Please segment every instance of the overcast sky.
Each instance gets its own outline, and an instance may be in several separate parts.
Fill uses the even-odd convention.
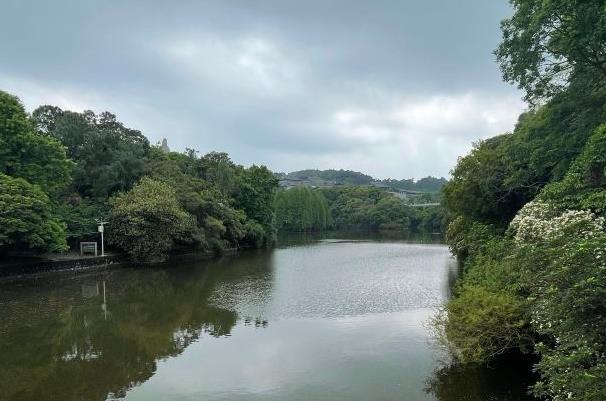
[[[165,137],[173,151],[191,147],[205,153],[214,150],[228,152],[238,164],[264,164],[276,171],[291,171],[306,168],[341,168],[361,171],[379,178],[418,178],[428,175],[446,176],[458,157],[468,151],[473,141],[510,130],[525,106],[517,89],[502,82],[492,52],[500,40],[499,22],[511,13],[506,0],[342,0],[267,0],[166,1],[2,0],[0,19],[0,88],[19,96],[29,111],[44,103],[72,110],[112,111],[129,127],[141,130],[153,144]]]

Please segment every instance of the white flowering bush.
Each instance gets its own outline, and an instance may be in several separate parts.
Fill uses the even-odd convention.
[[[605,221],[603,217],[598,217],[589,211],[583,210],[567,210],[560,213],[548,203],[537,201],[533,201],[524,206],[518,213],[510,224],[509,230],[514,234],[514,238],[517,243],[524,244],[537,244],[558,239],[566,240],[566,238],[571,236],[577,239],[588,239],[596,236],[603,232],[605,225]]]

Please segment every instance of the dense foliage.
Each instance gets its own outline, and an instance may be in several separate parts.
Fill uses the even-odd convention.
[[[196,228],[193,235],[197,244],[203,249],[219,251],[229,247],[257,247],[271,244],[274,240],[275,234],[273,206],[273,200],[277,182],[273,175],[266,167],[252,166],[246,169],[233,163],[225,153],[213,152],[199,158],[194,151],[190,150],[183,154],[173,152],[165,153],[153,147],[150,153],[149,174],[156,179],[164,182],[176,189],[177,197],[182,207],[196,219]]]
[[[384,189],[366,186],[343,186],[343,187],[321,188],[321,192],[328,203],[333,227],[339,229],[404,230],[421,229],[430,232],[440,232],[444,216],[441,208],[413,208],[405,202]]]
[[[176,242],[189,240],[195,225],[194,218],[182,209],[176,196],[175,190],[165,183],[145,178],[128,192],[122,193],[111,199],[111,210],[109,222],[112,228],[108,240],[127,252],[133,260],[144,262],[160,262],[165,260]]]
[[[606,400],[606,226],[606,127],[604,79],[604,49],[606,45],[603,26],[606,14],[604,1],[553,1],[513,0],[514,16],[503,23],[504,40],[497,52],[506,79],[517,82],[526,92],[530,101],[542,100],[547,102],[522,115],[514,131],[476,144],[471,153],[460,160],[453,172],[453,179],[444,187],[444,201],[452,219],[448,229],[448,241],[454,253],[461,257],[464,269],[453,298],[437,321],[440,333],[461,362],[487,363],[510,352],[537,353],[540,359],[536,367],[542,377],[533,389],[535,394],[557,400],[571,399],[585,401]]]
[[[119,191],[128,189],[144,175],[147,155],[149,151],[149,141],[138,131],[127,128],[121,123],[117,121],[116,116],[108,112],[96,115],[91,111],[76,113],[52,107],[52,120],[47,111],[51,106],[42,106],[33,112],[32,121],[39,131],[57,139],[66,146],[68,155],[76,163],[73,173],[72,185],[74,190],[86,197],[105,198]]]
[[[13,250],[58,251],[66,249],[65,234],[65,226],[57,216],[53,206],[58,194],[69,182],[72,163],[67,159],[64,147],[56,140],[34,132],[23,106],[17,98],[5,92],[0,91],[0,253]]]
[[[0,182],[2,201],[0,251],[61,251],[66,249],[66,238],[72,246],[83,240],[97,239],[96,220],[112,217],[106,230],[113,245],[139,262],[163,260],[179,244],[207,251],[219,252],[227,248],[258,247],[272,244],[275,234],[273,204],[277,181],[273,173],[263,166],[242,167],[232,162],[226,153],[212,152],[200,158],[195,150],[188,149],[185,153],[165,152],[159,147],[151,146],[141,132],[125,127],[112,113],[74,112],[47,105],[39,107],[29,117],[17,98],[0,91]]]
[[[314,231],[327,229],[331,224],[331,218],[327,203],[321,192],[312,189],[308,187],[299,187],[278,192],[275,199],[276,224],[277,228],[290,231]]]
[[[515,10],[514,16],[502,22],[503,40],[496,53],[506,81],[518,83],[519,87],[526,90],[528,100],[534,101],[548,98],[563,90],[575,79],[583,79],[592,88],[602,86],[606,73],[606,15],[604,0],[510,0]]]
[[[49,198],[39,186],[32,184],[21,178],[14,178],[0,173],[0,249],[11,249],[20,250],[27,249],[46,251],[61,251],[67,248],[65,236],[65,225],[58,218],[53,215]]]

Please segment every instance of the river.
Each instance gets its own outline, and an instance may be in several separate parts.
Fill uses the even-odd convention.
[[[433,342],[428,321],[448,296],[458,268],[444,245],[393,240],[326,239],[302,242],[290,241],[276,249],[243,253],[236,256],[191,263],[175,263],[149,268],[121,268],[83,273],[58,273],[0,281],[0,401],[59,401],[124,399],[129,401],[224,400],[323,400],[377,400],[504,401],[525,400],[528,375],[520,367],[492,369],[448,367],[446,354]]]

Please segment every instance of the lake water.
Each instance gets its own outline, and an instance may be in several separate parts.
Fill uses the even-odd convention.
[[[458,270],[445,245],[396,241],[326,239],[303,242],[291,241],[279,248],[194,263],[179,263],[151,268],[119,268],[103,272],[47,274],[33,278],[0,280],[0,400],[40,401],[103,400],[124,399],[129,401],[180,400],[324,400],[418,400],[503,401],[526,400],[527,374],[524,368],[474,369],[448,368],[446,355],[432,341],[427,322],[447,297]]]

